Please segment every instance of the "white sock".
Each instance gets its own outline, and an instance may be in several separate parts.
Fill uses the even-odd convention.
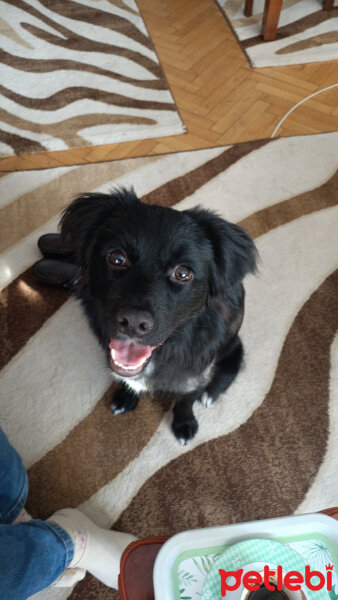
[[[118,577],[120,569],[120,559],[124,549],[137,538],[129,534],[104,529],[99,527],[78,510],[69,508],[58,511],[49,518],[48,521],[54,522],[66,531],[72,539],[74,546],[74,556],[69,566],[70,568],[77,567],[87,570],[98,579],[110,587],[118,589]]]
[[[68,568],[53,582],[52,587],[71,587],[79,581],[85,577],[86,573],[85,569],[79,568]]]
[[[31,520],[32,520],[32,518],[30,514],[23,508],[19,514],[13,522],[13,525],[27,522]]]

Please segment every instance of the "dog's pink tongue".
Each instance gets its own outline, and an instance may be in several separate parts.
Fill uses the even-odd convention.
[[[142,361],[150,357],[153,349],[153,347],[144,345],[137,344],[117,339],[111,339],[109,346],[110,350],[115,352],[113,354],[113,359],[126,366],[134,366],[138,364]]]

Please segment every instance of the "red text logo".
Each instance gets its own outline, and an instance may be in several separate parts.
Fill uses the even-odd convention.
[[[272,570],[266,565],[262,574],[256,571],[248,571],[243,575],[243,568],[236,571],[226,571],[219,568],[219,572],[221,579],[221,596],[225,598],[227,591],[237,590],[242,583],[243,587],[251,592],[259,589],[263,585],[270,591],[286,589],[292,591],[300,590],[304,583],[309,590],[316,591],[323,589],[325,587],[328,591],[332,591],[332,575],[333,565],[326,565],[326,577],[321,571],[311,570],[310,566],[305,566],[305,575],[297,571],[291,571],[284,573],[282,568],[279,564],[276,569]],[[230,577],[232,582],[227,582]]]

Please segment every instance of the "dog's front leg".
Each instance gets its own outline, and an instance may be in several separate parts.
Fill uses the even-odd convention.
[[[112,400],[111,409],[112,413],[116,415],[122,413],[134,410],[137,407],[139,399],[139,395],[134,391],[126,385],[122,384],[119,388],[115,393]]]
[[[195,435],[198,429],[198,423],[193,413],[193,405],[198,396],[194,392],[193,394],[180,397],[176,399],[173,410],[173,416],[172,429],[177,439],[182,445],[186,445]]]
[[[242,343],[239,337],[237,335],[230,347],[225,353],[223,357],[216,363],[212,379],[201,396],[201,401],[204,406],[208,407],[216,401],[220,394],[224,393],[235,379],[241,367],[244,353]]]

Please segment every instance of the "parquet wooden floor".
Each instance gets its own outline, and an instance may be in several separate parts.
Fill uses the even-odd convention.
[[[138,0],[138,4],[154,44],[183,121],[187,128],[187,133],[177,136],[39,154],[0,159],[0,171],[44,168],[63,165],[93,163],[108,160],[225,145],[259,138],[270,137],[286,113],[307,97],[338,82],[338,61],[291,66],[256,69],[251,68],[225,18],[214,0]],[[285,136],[333,131],[338,129],[338,87],[334,87],[306,101],[295,108],[276,132],[276,136]]]

